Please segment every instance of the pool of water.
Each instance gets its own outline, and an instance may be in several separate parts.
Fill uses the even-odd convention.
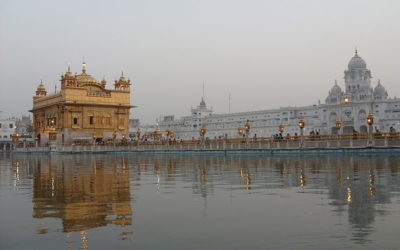
[[[0,153],[0,249],[326,249],[400,249],[400,156],[388,155],[352,156],[348,155],[282,156],[164,155],[117,153],[113,154],[8,155]]]

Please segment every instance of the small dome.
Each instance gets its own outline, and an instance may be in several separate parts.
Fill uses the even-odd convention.
[[[118,81],[119,84],[127,84],[128,82],[128,80],[124,77],[123,72],[122,70],[121,75]]]
[[[333,87],[332,88],[330,93],[334,94],[338,94],[342,93],[342,88],[341,90],[340,85],[339,87],[336,81],[335,82],[335,83]]]
[[[348,64],[348,68],[349,70],[360,69],[366,69],[366,63],[362,58],[358,56],[357,52],[356,50],[355,54],[349,62]]]
[[[128,88],[130,84],[130,80],[125,77],[124,76],[122,71],[120,78],[117,80],[119,81],[115,80],[115,86],[118,88],[122,87],[124,88]]]
[[[64,78],[73,78],[74,76],[75,75],[71,72],[70,67],[70,65],[68,65],[68,69],[64,76]]]
[[[64,76],[66,78],[73,78],[74,76],[75,75],[71,72],[67,71]]]
[[[42,81],[41,81],[37,88],[37,91],[45,91],[46,90],[44,85],[43,85]]]
[[[373,93],[374,97],[386,97],[388,95],[386,90],[383,85],[381,85],[380,81],[378,81],[378,85],[374,88],[374,92]]]

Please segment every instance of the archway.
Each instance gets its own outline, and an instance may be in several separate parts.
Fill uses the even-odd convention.
[[[337,120],[337,116],[336,112],[331,112],[329,116],[329,121],[333,122]]]
[[[353,126],[347,126],[343,127],[343,134],[349,134],[353,133]]]
[[[367,133],[368,131],[368,129],[366,125],[362,125],[361,127],[360,125],[360,132],[363,133]]]

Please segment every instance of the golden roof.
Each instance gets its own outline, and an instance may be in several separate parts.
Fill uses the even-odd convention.
[[[44,85],[43,85],[42,81],[41,81],[37,88],[37,91],[45,91],[46,90]]]
[[[78,84],[82,85],[83,84],[99,84],[97,80],[90,75],[86,73],[86,64],[84,61],[82,64],[82,72],[81,74],[76,76],[76,81],[77,79]]]
[[[81,74],[76,76],[76,79],[78,83],[84,84],[91,83],[98,84],[97,80],[90,75],[85,73],[83,73]]]

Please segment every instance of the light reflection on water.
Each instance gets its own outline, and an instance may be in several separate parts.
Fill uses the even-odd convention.
[[[279,248],[284,249],[357,248],[362,249],[366,247],[394,249],[400,245],[397,229],[400,221],[400,157],[388,156],[288,156],[284,157],[195,155],[77,154],[66,155],[0,155],[0,220],[0,248],[11,249],[31,248],[36,249],[102,249],[135,247],[139,249],[252,249]]]

